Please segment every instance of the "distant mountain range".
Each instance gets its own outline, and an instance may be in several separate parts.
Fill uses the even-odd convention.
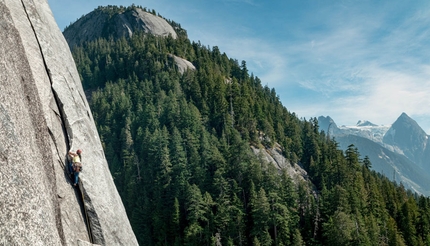
[[[346,150],[349,145],[352,144],[357,147],[362,159],[367,155],[372,163],[372,169],[383,174],[392,180],[397,182],[401,182],[405,187],[421,194],[430,196],[430,142],[429,137],[421,127],[411,118],[406,113],[402,113],[392,125],[379,125],[363,120],[358,121],[355,126],[337,126],[334,120],[328,116],[327,117],[321,116],[318,119],[320,131],[326,132],[330,138],[334,138],[341,149]]]

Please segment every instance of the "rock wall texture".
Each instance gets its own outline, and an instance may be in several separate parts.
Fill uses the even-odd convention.
[[[110,174],[101,144],[74,62],[67,44],[54,19],[46,0],[0,0],[0,240],[0,245],[138,245],[129,222],[123,205]],[[75,150],[79,148],[83,150],[83,163],[84,169],[80,176],[79,188],[74,188],[71,184],[66,167],[67,160],[66,155],[69,149]]]

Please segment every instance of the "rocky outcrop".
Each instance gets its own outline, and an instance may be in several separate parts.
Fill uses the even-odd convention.
[[[174,61],[177,67],[179,72],[182,74],[186,71],[189,70],[196,70],[195,66],[189,61],[180,57],[170,54],[169,55]]]
[[[281,145],[275,143],[275,146],[271,148],[263,148],[265,147],[258,148],[251,146],[253,153],[259,157],[260,161],[270,164],[274,165],[277,169],[282,170],[280,169],[286,170],[289,175],[294,183],[297,184],[300,182],[304,182],[308,180],[308,176],[306,171],[301,167],[297,164],[293,164],[282,155]]]
[[[100,7],[81,18],[64,30],[64,35],[71,48],[84,42],[88,41],[92,41],[98,38],[108,38],[112,37],[116,39],[123,37],[129,38],[136,32],[140,31],[151,34],[165,37],[170,35],[175,39],[178,37],[173,27],[164,19],[151,13],[149,13],[140,8],[136,7],[121,8],[114,6],[108,6],[106,7]]]
[[[112,179],[92,116],[72,57],[67,44],[54,19],[46,0],[0,0],[1,27],[0,38],[0,212],[0,245],[138,245],[129,222],[125,210]],[[80,175],[80,188],[73,188],[65,168],[67,162],[66,155],[68,149],[82,149],[84,170]]]

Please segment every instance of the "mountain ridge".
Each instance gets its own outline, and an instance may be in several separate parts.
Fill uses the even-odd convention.
[[[426,161],[424,158],[424,154],[428,145],[428,141],[429,137],[416,121],[409,117],[406,113],[402,113],[398,118],[392,125],[385,135],[384,134],[383,142],[396,148],[400,149],[404,155],[424,168]]]
[[[359,126],[379,126],[377,125],[372,123],[372,122],[365,120],[359,120],[356,125]]]
[[[384,174],[394,182],[393,173],[397,173],[399,177],[397,180],[403,182],[405,186],[415,191],[423,194],[430,195],[429,183],[425,180],[430,179],[429,166],[426,161],[430,151],[428,147],[428,136],[416,122],[405,113],[403,112],[392,125],[386,126],[381,126],[365,121],[358,121],[356,126],[344,126],[338,127],[333,119],[329,116],[320,116],[318,119],[320,123],[320,131],[330,128],[330,136],[340,143],[341,149],[346,150],[349,144],[354,144],[359,150],[362,155],[371,157],[370,160],[376,163],[375,170]],[[372,148],[368,147],[371,144]],[[386,153],[381,155],[380,153]]]

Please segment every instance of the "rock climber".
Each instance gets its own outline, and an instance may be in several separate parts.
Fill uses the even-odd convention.
[[[73,181],[74,181],[73,185],[75,186],[78,184],[78,180],[79,174],[82,170],[82,165],[81,161],[82,157],[81,156],[82,151],[83,150],[79,149],[75,152],[69,151],[69,155],[72,160],[72,162],[71,167],[69,163],[69,170],[73,175]]]

